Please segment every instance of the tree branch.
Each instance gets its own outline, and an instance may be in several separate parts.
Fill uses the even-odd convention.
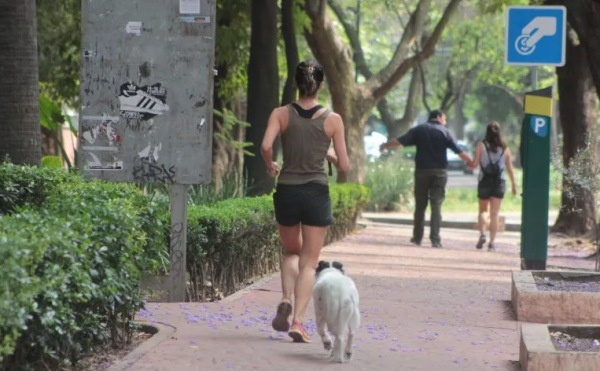
[[[379,101],[383,97],[387,94],[410,69],[406,69],[400,76],[395,77],[395,75],[406,60],[412,46],[420,37],[423,31],[431,0],[420,0],[415,10],[412,14],[407,24],[393,56],[389,63],[380,71],[368,80],[365,86],[375,102]]]
[[[419,62],[427,59],[431,57],[435,51],[435,48],[441,37],[445,28],[458,7],[461,0],[450,0],[440,20],[436,26],[432,34],[427,40],[421,52],[414,56],[402,59],[397,57],[398,52],[387,67],[368,81],[366,85],[366,89],[371,95],[372,102],[377,102],[391,90],[403,76]],[[406,31],[403,37],[408,34],[410,29],[415,30],[417,21],[421,23],[419,27],[423,27],[424,20],[426,13],[422,9],[428,10],[429,1],[425,0],[421,0],[417,9],[412,16]],[[407,49],[414,42],[414,37],[409,40],[405,40]],[[404,56],[409,52],[406,50]],[[399,45],[398,51],[402,45]],[[423,4],[428,5],[422,7]]]
[[[335,0],[329,0],[330,7],[342,25],[349,40],[353,51],[354,61],[358,70],[365,78],[369,79],[373,74],[367,64],[361,42],[359,34],[355,26],[348,22],[344,12],[340,4]]]
[[[314,55],[324,67],[332,97],[334,100],[334,106],[342,103],[335,101],[340,97],[344,97],[344,91],[354,91],[355,83],[353,78],[354,74],[354,67],[351,55],[352,53],[336,31],[331,20],[327,15],[325,11],[327,0],[305,0],[304,7],[307,14],[311,20],[311,30],[304,28],[304,35]]]

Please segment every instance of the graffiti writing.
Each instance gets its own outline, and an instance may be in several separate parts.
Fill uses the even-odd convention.
[[[179,277],[183,270],[183,253],[182,249],[184,248],[182,235],[183,229],[183,223],[174,223],[171,228],[171,237],[170,241],[171,253],[171,274],[175,279]]]
[[[159,164],[149,158],[139,158],[136,164],[133,168],[133,177],[136,182],[145,183],[154,183],[173,184],[176,173],[176,167],[172,166],[168,167],[164,164]]]
[[[143,121],[141,119],[133,117],[129,117],[127,118],[126,119],[126,126],[127,130],[137,132],[148,130],[152,128],[154,123],[154,121],[153,120]]]

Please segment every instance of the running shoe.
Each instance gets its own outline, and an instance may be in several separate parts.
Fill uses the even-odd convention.
[[[278,306],[276,315],[272,322],[272,326],[275,331],[282,332],[286,332],[290,330],[290,325],[288,319],[292,312],[292,304],[286,301],[282,301]]]
[[[288,334],[293,340],[293,342],[300,343],[310,343],[310,338],[308,334],[304,329],[302,324],[294,321],[292,324],[291,329]]]
[[[478,249],[482,249],[484,244],[486,243],[486,238],[485,234],[481,234],[479,239],[476,245],[477,250]]]

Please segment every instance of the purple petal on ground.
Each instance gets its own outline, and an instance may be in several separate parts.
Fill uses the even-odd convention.
[[[454,360],[454,362],[452,363],[459,364],[460,362],[460,360]]]

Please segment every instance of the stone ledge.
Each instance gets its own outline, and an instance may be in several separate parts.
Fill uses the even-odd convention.
[[[534,271],[512,271],[512,291],[511,295],[513,308],[519,321],[538,323],[562,323],[575,324],[600,323],[600,293],[563,291],[539,291],[533,276]],[[556,272],[571,276],[578,275],[586,276],[595,275],[600,276],[598,273],[578,271],[574,272]]]
[[[524,324],[521,326],[520,347],[520,362],[522,371],[597,371],[600,367],[600,353],[596,352],[564,352],[556,350],[550,338],[549,326],[540,324]],[[576,326],[568,325],[564,327],[576,328],[580,327],[600,329],[600,326]]]

